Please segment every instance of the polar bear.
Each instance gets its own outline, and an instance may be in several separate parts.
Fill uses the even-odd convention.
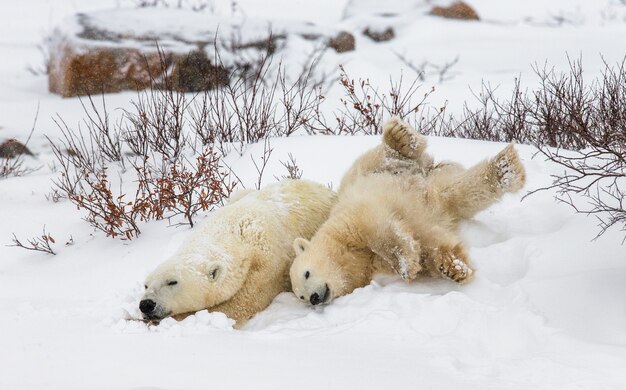
[[[513,146],[509,145],[493,158],[466,169],[457,164],[449,162],[434,164],[432,158],[425,153],[426,139],[408,125],[396,117],[383,125],[383,144],[368,152],[358,159],[345,176],[340,187],[338,202],[333,208],[328,221],[323,224],[310,242],[304,238],[294,239],[294,249],[297,255],[290,271],[292,289],[298,298],[313,305],[325,303],[370,283],[373,275],[378,272],[397,273],[405,280],[411,280],[420,274],[444,277],[459,283],[469,282],[473,274],[465,248],[458,235],[459,222],[472,216],[496,202],[506,193],[520,190],[525,182],[525,171]],[[403,164],[380,157],[383,148],[391,148],[401,155]]]
[[[255,314],[267,307],[279,292],[290,291],[289,268],[295,255],[291,244],[296,237],[310,237],[328,217],[330,209],[336,200],[336,193],[325,186],[304,180],[285,180],[258,191],[248,191],[235,196],[229,204],[211,213],[209,217],[195,228],[191,235],[171,258],[160,265],[148,275],[145,284],[145,292],[139,304],[144,319],[155,322],[168,316],[181,318],[190,313],[205,309],[222,312],[236,321],[236,326],[240,327]]]

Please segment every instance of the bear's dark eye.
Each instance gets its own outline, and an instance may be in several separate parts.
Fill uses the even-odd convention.
[[[166,284],[169,286],[172,286],[177,284],[179,282],[175,281],[170,281]]]
[[[308,271],[306,271],[304,277],[305,275],[305,279],[308,279],[310,276],[310,272]]]
[[[300,296],[300,299],[303,300],[304,300],[304,296]]]
[[[144,288],[147,289],[149,287],[146,285],[144,285]]]

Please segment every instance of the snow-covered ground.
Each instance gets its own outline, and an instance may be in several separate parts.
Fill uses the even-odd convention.
[[[116,0],[28,0],[0,2],[0,141],[11,137],[26,138],[39,105],[39,117],[30,147],[37,155],[26,163],[40,170],[23,177],[0,180],[0,379],[0,389],[72,389],[319,388],[538,389],[626,389],[626,250],[622,243],[623,233],[613,230],[593,242],[597,222],[553,201],[553,193],[542,192],[520,201],[526,191],[546,185],[558,168],[543,161],[530,146],[518,146],[529,177],[523,193],[508,196],[463,228],[477,274],[472,284],[460,287],[446,281],[426,279],[410,284],[389,276],[317,310],[302,305],[291,293],[282,294],[240,332],[232,329],[228,320],[219,314],[199,313],[179,323],[167,319],[157,328],[123,320],[136,309],[145,275],[175,250],[189,232],[188,228],[168,227],[166,220],[142,226],[142,237],[132,242],[108,239],[81,220],[81,213],[67,201],[54,203],[45,199],[51,188],[53,158],[44,136],[60,136],[51,116],[58,113],[71,125],[84,117],[78,99],[64,99],[48,93],[46,76],[27,72],[28,65],[38,66],[42,60],[37,45],[45,34],[70,13],[119,6]],[[460,57],[452,80],[439,84],[436,77],[425,80],[426,90],[435,85],[437,99],[458,108],[485,79],[506,93],[519,75],[532,87],[532,63],[547,63],[561,69],[567,66],[567,55],[582,56],[587,79],[600,74],[603,58],[611,64],[625,56],[626,6],[615,0],[571,0],[508,2],[493,0],[474,0],[470,2],[485,20],[479,24],[443,20],[424,15],[428,8],[419,1],[349,1],[240,0],[240,15],[309,21],[358,32],[365,23],[385,23],[376,14],[383,10],[397,10],[396,39],[381,45],[357,34],[357,51],[344,54],[328,53],[323,62],[328,69],[343,63],[352,77],[368,77],[373,84],[387,85],[389,76],[412,72],[398,61],[394,51],[414,60],[441,63]],[[380,141],[375,137],[300,136],[271,140],[274,151],[264,177],[266,184],[286,173],[281,164],[291,152],[307,179],[337,185],[342,174],[359,154]],[[500,151],[502,144],[455,139],[429,138],[431,153],[438,159],[453,159],[468,166]],[[12,233],[22,238],[39,235],[44,224],[56,241],[57,257],[9,247]],[[250,156],[261,156],[264,145],[251,145],[242,156],[227,157],[240,178],[251,184],[257,178]],[[107,95],[107,107],[128,107],[134,92]],[[295,40],[285,50],[285,58],[302,58],[303,43]],[[228,1],[213,1],[214,13],[225,18],[232,16]],[[329,90],[329,105],[340,96],[339,87]],[[556,26],[555,17],[569,20]],[[72,237],[73,246],[62,245]]]

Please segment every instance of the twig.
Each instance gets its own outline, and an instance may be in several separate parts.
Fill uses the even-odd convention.
[[[51,245],[55,243],[55,239],[50,235],[52,234],[46,232],[44,224],[42,236],[38,237],[27,239],[28,244],[23,244],[17,237],[14,233],[12,239],[13,245],[7,245],[10,247],[17,247],[28,250],[33,251],[37,251],[47,253],[52,255],[56,255]]]

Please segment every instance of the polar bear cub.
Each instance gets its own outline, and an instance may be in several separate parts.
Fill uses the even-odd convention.
[[[513,146],[509,145],[494,157],[467,169],[449,161],[433,165],[433,160],[425,151],[427,140],[407,124],[394,117],[383,125],[383,144],[365,154],[355,162],[342,181],[338,201],[327,220],[309,242],[306,238],[297,238],[294,242],[296,257],[290,271],[292,289],[298,298],[313,305],[325,303],[370,283],[373,275],[378,272],[397,273],[405,280],[413,280],[419,273],[442,277],[461,283],[469,281],[473,274],[465,248],[458,235],[459,222],[472,216],[496,202],[507,192],[516,192],[525,184],[525,171]],[[390,163],[380,151],[390,149],[400,157]]]
[[[290,291],[289,269],[295,254],[292,248],[292,241],[297,237],[310,237],[328,217],[330,210],[336,199],[336,193],[325,186],[302,180],[285,180],[260,190],[244,193],[234,198],[231,203],[211,213],[209,217],[195,228],[191,235],[171,258],[163,263],[147,276],[145,283],[145,292],[138,306],[146,320],[157,321],[168,316],[179,318],[196,311],[207,309],[224,313],[236,322],[236,326],[240,327],[255,314],[267,307],[279,292]]]

